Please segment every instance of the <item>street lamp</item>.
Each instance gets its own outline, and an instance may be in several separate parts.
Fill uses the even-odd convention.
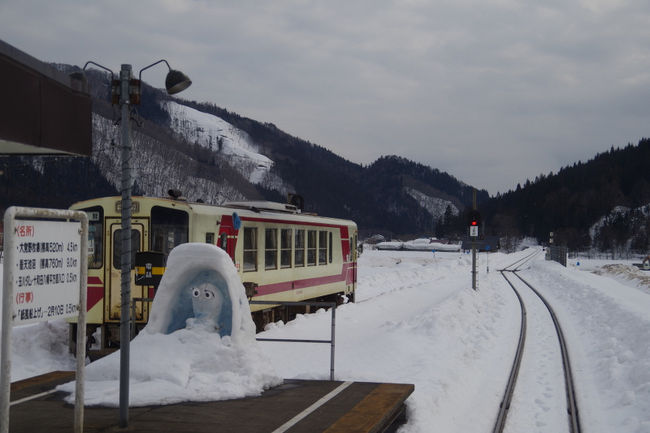
[[[171,95],[181,92],[191,85],[191,81],[186,75],[179,71],[171,68],[166,60],[162,59],[140,70],[138,79],[133,79],[132,68],[130,64],[122,64],[118,80],[111,70],[95,62],[89,61],[85,64],[83,71],[90,63],[110,72],[112,77],[111,98],[112,105],[119,105],[121,109],[122,166],[121,185],[121,246],[121,304],[120,339],[120,428],[128,427],[129,381],[130,329],[131,277],[131,196],[133,181],[131,174],[131,156],[132,152],[130,118],[130,105],[140,105],[141,93],[141,76],[143,71],[163,62],[167,65],[169,70],[165,82],[167,93]]]

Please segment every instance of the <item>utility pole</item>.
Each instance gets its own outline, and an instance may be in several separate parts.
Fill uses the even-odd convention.
[[[122,64],[118,80],[109,68],[89,60],[81,70],[85,71],[89,64],[95,65],[111,73],[112,97],[112,105],[120,105],[121,115],[121,253],[120,261],[121,279],[120,352],[119,409],[119,428],[128,428],[130,350],[131,298],[131,285],[132,249],[138,250],[138,244],[133,249],[131,216],[132,212],[132,201],[131,196],[133,184],[132,167],[131,113],[132,106],[140,104],[141,94],[141,79],[143,71],[163,62],[167,65],[169,71],[166,77],[165,86],[168,94],[173,95],[182,91],[191,85],[191,80],[184,74],[177,70],[173,70],[164,58],[140,70],[138,79],[133,78],[132,66],[128,64]]]
[[[120,427],[128,427],[129,387],[130,345],[130,320],[131,284],[131,251],[132,247],[131,230],[131,194],[132,190],[131,157],[132,150],[130,117],[131,105],[129,87],[132,76],[132,68],[130,64],[122,64],[120,74],[120,93],[122,145],[122,168],[121,226],[122,241],[121,260],[121,310],[120,333],[120,382],[119,390],[120,412]]]

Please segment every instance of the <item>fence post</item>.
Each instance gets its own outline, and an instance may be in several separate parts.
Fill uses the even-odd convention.
[[[330,380],[334,382],[334,369],[335,347],[335,321],[336,303],[331,309],[332,313],[331,326],[331,348],[330,371]]]

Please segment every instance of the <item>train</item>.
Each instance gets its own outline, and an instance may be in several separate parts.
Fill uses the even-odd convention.
[[[263,201],[233,202],[217,205],[189,201],[176,194],[165,198],[138,196],[132,197],[132,269],[131,273],[132,323],[135,334],[146,325],[152,300],[156,289],[155,279],[164,273],[165,258],[176,245],[189,242],[203,242],[219,246],[229,254],[245,288],[248,300],[287,302],[324,301],[340,303],[354,301],[357,279],[357,224],[350,220],[326,217],[303,212],[297,205]],[[91,199],[75,203],[69,208],[85,211],[89,220],[88,247],[87,322],[88,345],[99,351],[119,347],[121,306],[121,197],[114,196]],[[288,321],[299,313],[309,312],[309,306],[293,307],[251,304],[251,312],[258,331],[263,329],[266,324],[280,320]],[[143,269],[142,257],[148,254],[160,262]],[[72,323],[71,347],[75,346],[76,323]],[[99,341],[94,341],[97,329],[101,329]],[[145,276],[152,277],[143,280],[146,284],[135,284]]]

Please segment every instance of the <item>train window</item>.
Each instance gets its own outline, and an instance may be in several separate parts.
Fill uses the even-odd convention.
[[[316,259],[317,237],[317,230],[308,230],[307,235],[307,265],[312,266],[316,265]]]
[[[251,227],[244,227],[244,272],[249,272],[257,270],[257,228]]]
[[[292,230],[290,229],[281,229],[281,238],[280,245],[281,251],[280,264],[281,268],[290,268],[291,266]]]
[[[295,238],[294,267],[304,267],[305,263],[305,230],[296,230],[295,234]]]
[[[89,225],[88,228],[88,267],[91,269],[100,269],[103,265],[103,208],[99,206],[95,207],[84,209],[88,216]]]
[[[273,228],[267,228],[265,231],[265,269],[268,270],[273,269],[277,269],[278,250],[277,235],[277,229]]]
[[[206,233],[206,243],[210,244],[214,244],[214,233]]]
[[[325,265],[327,258],[327,231],[319,231],[318,234],[319,239],[318,240],[318,265]]]
[[[154,206],[151,211],[151,225],[150,250],[160,252],[167,254],[177,245],[188,242],[189,216],[187,212],[158,206]]]
[[[122,232],[122,229],[116,229],[113,235],[113,267],[116,269],[121,269]],[[131,269],[134,269],[135,265],[135,256],[136,252],[140,251],[140,233],[138,230],[132,229],[131,236],[131,242],[132,246],[131,251]]]
[[[332,263],[333,261],[333,233],[331,232],[329,232],[328,246],[329,256],[329,263]]]

